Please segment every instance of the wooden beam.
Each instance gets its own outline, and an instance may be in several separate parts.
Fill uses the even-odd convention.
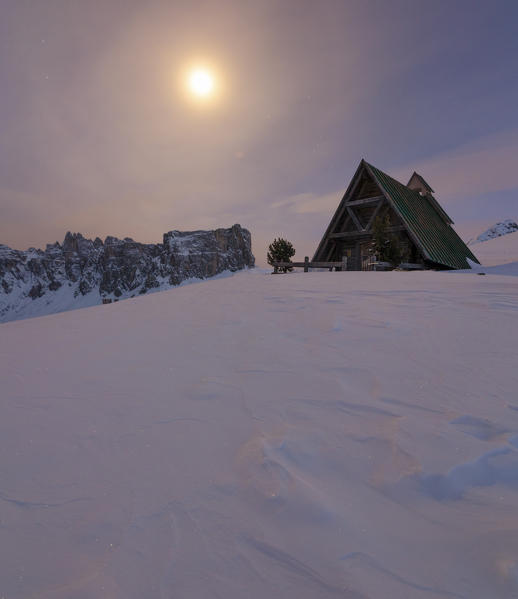
[[[364,229],[361,224],[359,220],[351,208],[347,204],[346,209],[349,215],[352,219],[358,231],[363,231]]]
[[[362,231],[342,232],[338,233],[334,233],[329,236],[330,239],[343,239],[359,237],[367,237],[371,235],[371,231],[363,230]],[[406,226],[402,225],[387,227],[387,232],[393,232],[406,231]]]
[[[375,197],[356,200],[351,201],[347,202],[348,207],[349,206],[355,206],[372,204],[385,199],[383,195],[381,196],[377,196]]]
[[[351,220],[351,218],[348,214],[342,226],[343,229],[346,229],[349,224]]]
[[[336,242],[332,240],[328,240],[328,244],[329,248],[328,252],[325,254],[324,253],[325,259],[325,260],[329,261],[330,258],[335,250],[336,246]]]
[[[365,171],[364,165],[358,173],[356,180],[350,189],[346,190],[341,202],[330,224],[329,232],[333,231],[343,215],[345,210],[346,210],[347,198],[352,197],[357,188],[360,181]]]
[[[384,196],[382,196],[380,200],[378,205],[376,207],[374,212],[369,220],[369,221],[366,228],[367,231],[371,231],[373,223],[381,208],[384,202]]]
[[[351,231],[349,232],[342,232],[334,233],[329,236],[332,239],[353,239],[359,237],[367,237],[371,235],[371,233],[364,231]]]
[[[274,268],[287,267],[300,267],[304,268],[306,273],[308,268],[329,268],[340,267],[344,264],[343,260],[341,261],[323,261],[311,262],[307,261],[301,262],[274,262],[273,264]]]

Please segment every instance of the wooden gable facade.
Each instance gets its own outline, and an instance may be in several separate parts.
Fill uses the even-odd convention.
[[[414,173],[406,186],[362,160],[345,193],[313,257],[313,261],[338,261],[347,256],[347,270],[365,270],[372,259],[371,248],[374,222],[377,217],[388,218],[389,224],[388,231],[397,238],[406,262],[426,268],[437,268],[448,269],[469,268],[468,258],[474,262],[479,262],[452,228],[452,221],[433,196],[433,190],[419,174]]]

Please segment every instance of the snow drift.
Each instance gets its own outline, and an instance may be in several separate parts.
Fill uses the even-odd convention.
[[[512,232],[477,244],[477,255],[483,267],[483,270],[489,273],[494,272],[497,274],[518,274],[518,232]]]
[[[0,325],[1,440],[0,465],[0,595],[10,598],[78,599],[100,597],[115,599],[296,598],[423,598],[507,599],[518,595],[518,446],[517,351],[518,279],[510,277],[428,272],[352,273],[295,273],[276,277],[250,270],[233,276],[113,304]]]

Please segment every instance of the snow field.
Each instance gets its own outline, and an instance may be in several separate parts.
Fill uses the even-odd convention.
[[[0,595],[10,599],[32,597],[61,598],[291,598],[340,597],[363,598],[506,598],[518,596],[518,405],[517,341],[518,278],[448,273],[295,273],[277,276],[251,271],[118,303],[0,325],[0,391],[2,400],[0,471]]]
[[[518,274],[518,232],[513,232],[499,237],[482,242],[474,244],[470,247],[477,257],[483,266],[488,267],[497,274]]]

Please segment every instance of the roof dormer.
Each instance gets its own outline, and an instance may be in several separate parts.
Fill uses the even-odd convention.
[[[422,195],[433,195],[434,191],[421,175],[419,175],[415,170],[407,184],[407,188],[418,191]]]

